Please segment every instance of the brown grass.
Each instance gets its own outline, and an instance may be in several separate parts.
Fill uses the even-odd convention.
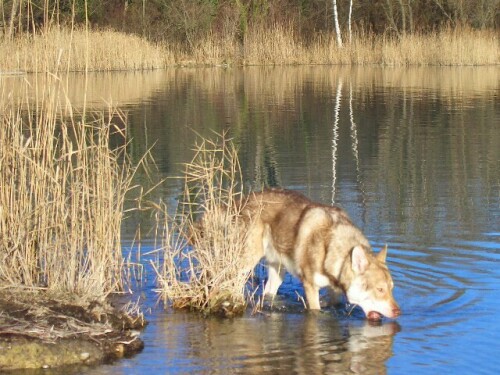
[[[423,65],[492,65],[500,63],[500,51],[498,35],[492,30],[475,30],[468,28],[449,28],[430,33],[418,33],[395,36],[375,35],[367,33],[355,33],[351,44],[347,43],[340,49],[333,34],[320,35],[307,42],[298,37],[291,26],[277,25],[269,29],[258,28],[249,30],[241,41],[233,34],[209,34],[194,43],[189,52],[177,45],[163,45],[153,44],[139,37],[109,30],[103,31],[54,27],[45,33],[34,35],[21,35],[12,40],[0,39],[0,72],[67,71],[84,71],[139,70],[160,68],[177,65],[268,65],[323,64],[364,65],[372,64],[398,66]]]
[[[421,33],[392,36],[376,35],[363,33],[354,35],[351,44],[347,43],[340,49],[337,44],[335,35],[321,35],[307,43],[297,37],[291,27],[277,26],[269,30],[258,29],[248,32],[241,44],[235,42],[234,38],[226,36],[215,38],[211,35],[197,44],[190,57],[184,59],[201,64],[205,63],[214,64],[222,63],[250,65],[328,64],[359,65],[366,65],[370,64],[398,66],[449,65],[492,65],[500,63],[500,49],[498,35],[493,31],[481,31],[464,28],[448,29],[426,34]]]
[[[163,47],[151,43],[140,37],[117,32],[110,30],[93,30],[62,28],[55,27],[43,33],[34,35],[22,34],[12,40],[6,39],[0,39],[0,72],[36,72],[83,71],[138,70],[162,68],[174,62],[173,54]]]
[[[0,95],[0,283],[4,286],[20,286],[28,288],[40,288],[60,294],[68,293],[90,298],[100,298],[122,289],[124,284],[124,266],[120,234],[125,197],[132,187],[131,182],[135,170],[126,152],[126,132],[112,122],[116,118],[121,125],[125,122],[122,114],[111,108],[106,112],[78,114],[68,101],[58,100],[62,84],[55,75],[52,84],[46,84],[42,94],[36,102],[24,101],[31,104],[23,105],[11,96]],[[120,146],[110,149],[110,139],[121,139]],[[26,93],[32,87],[26,84]]]
[[[477,31],[469,29],[446,29],[439,32],[428,34],[408,34],[404,35],[399,38],[390,38],[383,40],[380,47],[382,51],[381,58],[381,63],[388,65],[492,65],[500,63],[500,51],[498,35],[491,31]]]
[[[228,315],[242,312],[246,306],[245,295],[245,286],[249,276],[247,272],[242,272],[242,254],[246,237],[238,203],[242,198],[242,183],[240,167],[235,146],[223,136],[215,141],[203,140],[195,148],[196,154],[191,162],[187,164],[184,177],[185,189],[176,214],[173,218],[164,217],[162,238],[163,260],[156,267],[161,297],[175,308],[186,308],[198,310],[207,313],[221,313]],[[190,238],[192,248],[186,242],[186,238]]]

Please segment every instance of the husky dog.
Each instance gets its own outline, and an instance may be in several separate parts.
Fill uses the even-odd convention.
[[[392,296],[393,282],[386,263],[387,246],[376,255],[373,254],[368,240],[352,222],[345,211],[337,207],[314,203],[303,195],[293,191],[274,189],[250,194],[243,203],[242,214],[247,222],[246,252],[243,261],[248,270],[252,269],[262,257],[266,258],[269,269],[267,282],[264,289],[264,295],[274,296],[282,282],[286,270],[301,280],[304,286],[308,309],[320,311],[319,289],[327,286],[346,294],[349,303],[359,305],[370,320],[379,320],[384,316],[394,319],[400,315],[400,308]]]

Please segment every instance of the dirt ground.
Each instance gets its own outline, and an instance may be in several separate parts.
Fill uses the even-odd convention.
[[[108,362],[125,356],[129,356],[141,351],[144,345],[139,337],[140,331],[145,325],[143,317],[135,308],[115,306],[108,301],[83,302],[67,296],[51,296],[42,291],[30,291],[18,289],[0,289],[0,371],[19,369],[48,369],[63,366],[82,364],[89,365]]]

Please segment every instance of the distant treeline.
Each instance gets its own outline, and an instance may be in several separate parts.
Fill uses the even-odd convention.
[[[334,19],[334,4],[336,3],[341,33],[347,33],[350,26],[354,32],[387,33],[398,35],[407,33],[433,31],[445,27],[469,27],[475,29],[497,29],[500,25],[500,0],[306,0],[103,0],[8,0],[0,2],[0,28],[5,35],[11,36],[17,33],[42,29],[48,25],[59,25],[74,22],[81,24],[88,20],[92,26],[110,27],[118,31],[135,33],[156,41],[172,42],[192,46],[209,33],[220,37],[243,38],[248,31],[256,28],[272,30],[275,26],[282,26],[294,31],[295,37],[303,41],[311,40],[322,34],[335,32]]]

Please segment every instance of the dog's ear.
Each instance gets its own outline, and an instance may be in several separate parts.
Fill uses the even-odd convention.
[[[380,262],[384,263],[386,262],[387,252],[387,248],[388,250],[387,243],[382,250],[378,253],[376,257]]]
[[[356,275],[357,274],[363,274],[366,270],[368,266],[369,262],[367,258],[366,254],[364,250],[361,246],[358,245],[353,248],[351,257],[352,259],[352,268]]]

